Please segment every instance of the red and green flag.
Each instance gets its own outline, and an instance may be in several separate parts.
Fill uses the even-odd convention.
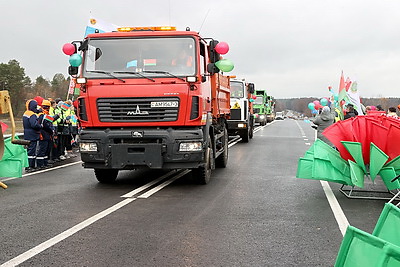
[[[156,66],[156,59],[144,59],[144,66]]]
[[[68,110],[70,107],[71,106],[65,103],[62,103],[61,108],[61,109],[66,110]]]
[[[45,120],[50,121],[48,122],[53,122],[54,121],[54,117],[53,117],[49,115],[45,114],[44,119]]]

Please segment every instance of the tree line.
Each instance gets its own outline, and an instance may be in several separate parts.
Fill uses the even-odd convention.
[[[315,100],[319,100],[321,98],[313,97],[304,97],[302,98],[276,99],[276,104],[275,109],[276,111],[291,110],[296,111],[307,116],[311,116],[311,111],[308,107],[309,103]],[[361,98],[361,103],[365,106],[374,106],[381,105],[384,110],[387,111],[389,107],[397,107],[400,103],[400,98],[386,98],[382,97],[380,98]]]
[[[25,74],[25,70],[17,60],[13,59],[6,63],[0,63],[0,90],[8,90],[10,95],[13,111],[16,116],[21,116],[25,110],[25,101],[39,95],[45,98],[50,98],[54,99],[58,97],[65,98],[68,90],[70,80],[60,73],[56,73],[51,80],[49,80],[40,75],[33,82],[30,77]]]

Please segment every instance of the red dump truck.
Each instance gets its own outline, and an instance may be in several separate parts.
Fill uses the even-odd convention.
[[[69,71],[80,90],[78,101],[78,116],[81,122],[80,145],[81,158],[85,168],[93,168],[97,180],[102,183],[112,183],[117,177],[119,170],[143,168],[160,169],[191,169],[194,179],[201,184],[209,183],[212,168],[226,166],[228,158],[228,145],[227,120],[230,115],[230,89],[229,77],[221,75],[215,63],[221,58],[214,48],[219,42],[213,39],[204,39],[196,32],[189,30],[181,31],[168,27],[150,27],[144,28],[124,27],[115,32],[90,34],[83,41],[73,42],[77,53],[82,55],[83,62],[80,67],[70,66]]]

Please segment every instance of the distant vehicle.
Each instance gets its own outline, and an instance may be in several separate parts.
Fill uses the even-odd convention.
[[[242,138],[242,142],[246,143],[253,138],[254,125],[253,104],[254,98],[253,100],[252,96],[255,92],[255,87],[254,83],[249,83],[242,79],[231,79],[230,82],[230,119],[227,120],[228,130],[228,134],[231,136],[238,135]],[[235,78],[232,75],[231,78]]]
[[[275,116],[275,120],[284,120],[284,117],[283,112],[276,112]]]

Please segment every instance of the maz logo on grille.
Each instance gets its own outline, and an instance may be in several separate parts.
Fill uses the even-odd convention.
[[[135,111],[128,111],[126,115],[149,115],[149,112],[147,111],[141,111],[138,105],[137,106]]]

